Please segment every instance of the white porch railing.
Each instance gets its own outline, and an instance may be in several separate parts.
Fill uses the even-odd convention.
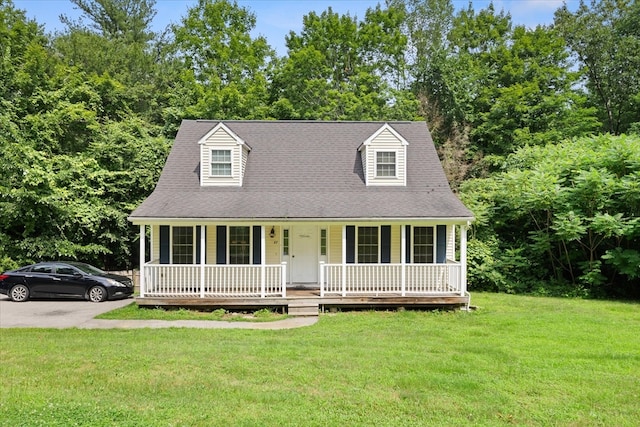
[[[140,292],[141,297],[173,297],[196,298],[231,297],[286,297],[286,263],[275,265],[204,265],[162,264],[152,262],[144,265],[144,284]],[[347,296],[356,295],[449,295],[453,294],[464,295],[465,291],[462,281],[462,265],[451,261],[445,264],[328,264],[320,263],[320,296],[331,295]]]
[[[320,264],[320,293],[323,298],[326,294],[346,296],[362,294],[369,295],[377,295],[394,294],[403,296],[408,295],[441,294],[455,294],[464,295],[465,291],[462,285],[462,267],[460,263],[454,262],[449,262],[445,264]]]
[[[141,291],[141,297],[257,297],[286,296],[286,263],[275,265],[195,265],[146,263],[144,267],[144,287]]]

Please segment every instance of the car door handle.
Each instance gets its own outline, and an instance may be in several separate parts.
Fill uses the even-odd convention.
[[[59,281],[62,279],[54,277],[52,279],[55,281]]]

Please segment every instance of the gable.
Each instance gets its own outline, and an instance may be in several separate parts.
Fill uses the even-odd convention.
[[[366,186],[406,186],[407,170],[407,150],[408,142],[396,131],[389,124],[385,123],[381,128],[376,131],[373,135],[363,142],[359,149],[361,153],[362,164]]]
[[[197,142],[200,147],[200,182],[201,186],[242,186],[245,171],[249,148],[242,139],[233,132],[224,124],[224,123],[220,123]]]

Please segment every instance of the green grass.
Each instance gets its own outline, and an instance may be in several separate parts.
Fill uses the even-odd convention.
[[[0,425],[171,426],[343,426],[501,425],[558,426],[637,426],[640,419],[640,305],[629,303],[557,299],[474,293],[472,303],[480,308],[474,312],[347,312],[323,316],[315,326],[289,330],[197,329],[88,330],[0,329]]]
[[[161,307],[153,308],[149,308],[139,307],[135,302],[131,304],[97,316],[98,319],[123,320],[213,320],[236,321],[266,322],[284,319],[288,317],[286,314],[280,314],[265,308],[250,312],[230,312],[223,309],[219,309],[208,311],[201,311],[182,308],[176,309],[166,309]]]

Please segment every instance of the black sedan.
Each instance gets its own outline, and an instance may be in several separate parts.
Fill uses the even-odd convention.
[[[133,294],[134,288],[131,279],[124,276],[109,274],[88,264],[77,262],[45,262],[27,266],[0,274],[0,293],[7,295],[14,301],[19,302],[25,301],[31,298],[83,298],[93,302],[100,302],[110,299],[126,298]]]

